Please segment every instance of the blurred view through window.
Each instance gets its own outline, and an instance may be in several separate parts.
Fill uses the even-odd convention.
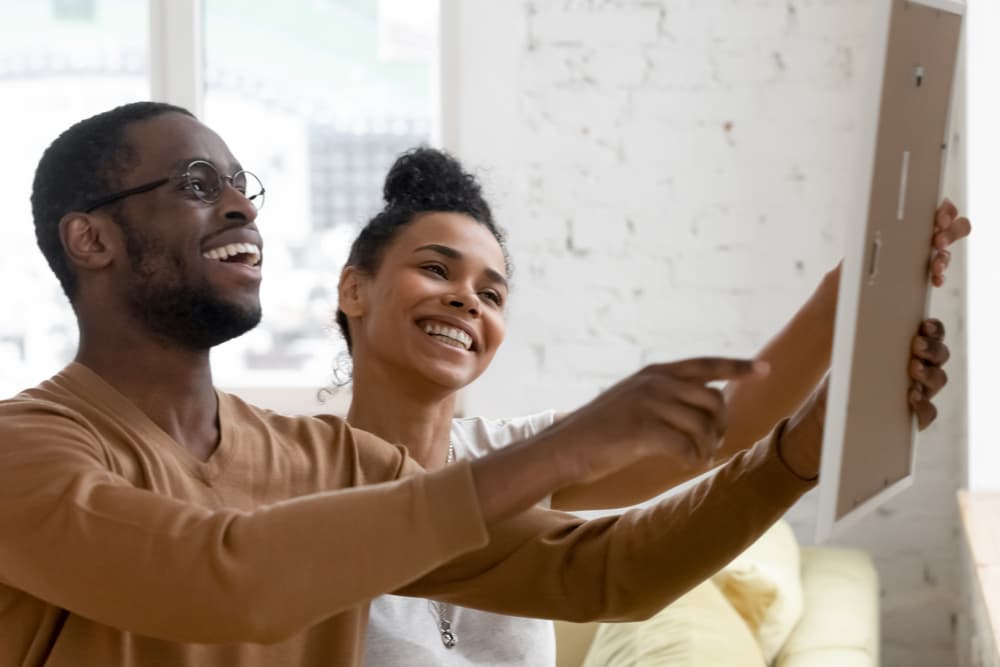
[[[5,208],[3,224],[5,241],[0,256],[0,366],[0,391],[5,396],[39,382],[63,367],[75,353],[77,337],[75,319],[55,277],[36,246],[29,199],[35,168],[43,150],[58,134],[80,119],[125,102],[149,98],[147,2],[132,0],[16,0],[0,3],[0,124],[0,144],[3,148],[0,172]]]
[[[248,335],[220,347],[214,355],[216,382],[228,386],[322,386],[329,383],[334,359],[344,346],[332,327],[338,274],[354,234],[380,206],[380,184],[395,155],[412,146],[430,142],[438,119],[433,77],[437,52],[437,0],[285,0],[281,3],[204,0],[205,122],[221,134],[242,164],[262,177],[269,196],[258,222],[265,240],[262,325]],[[45,146],[73,122],[121,103],[149,98],[148,7],[144,0],[17,0],[0,4],[0,117],[0,141],[5,153],[0,172],[8,204],[7,237],[0,266],[4,283],[0,303],[6,315],[0,319],[0,390],[6,395],[44,379],[69,362],[76,348],[76,327],[69,305],[35,245],[29,198],[34,169]]]

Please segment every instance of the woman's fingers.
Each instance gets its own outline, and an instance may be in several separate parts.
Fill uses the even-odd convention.
[[[950,359],[950,350],[944,342],[945,330],[940,320],[933,318],[923,320],[917,335],[913,339],[908,373],[912,380],[908,397],[908,401],[917,419],[918,429],[923,430],[936,419],[938,412],[931,399],[947,384],[948,378],[942,367]]]
[[[944,284],[946,271],[950,263],[951,253],[946,250],[935,250],[930,260],[930,267],[931,279],[934,286],[939,287]]]
[[[971,232],[971,224],[967,217],[959,217],[957,208],[950,200],[945,199],[935,212],[935,219],[934,234],[931,242],[932,254],[929,263],[930,282],[936,287],[942,286],[945,281],[945,273],[950,262],[951,256],[948,248],[955,242],[968,236]]]
[[[917,359],[911,359],[909,371],[910,377],[920,385],[920,390],[923,396],[928,399],[933,398],[947,383],[947,375],[944,370],[936,366],[923,363]]]
[[[939,320],[935,318],[927,318],[921,323],[920,330],[920,334],[929,338],[940,341],[944,339],[945,335],[945,329],[943,323]]]
[[[938,413],[936,407],[930,399],[925,393],[923,385],[918,382],[914,382],[911,387],[909,397],[909,403],[913,412],[917,418],[918,430],[923,430],[929,426],[936,418]]]
[[[958,210],[954,203],[949,199],[945,198],[935,212],[935,225],[937,229],[943,229],[949,226],[958,214]]]
[[[933,240],[933,248],[940,250],[944,250],[957,241],[969,236],[971,232],[971,223],[968,218],[963,216],[956,219],[947,219],[947,224],[942,226],[940,222],[943,217],[939,216]]]
[[[918,429],[923,430],[933,422],[937,416],[937,409],[931,400],[919,394],[919,392],[911,392],[910,403],[912,409],[917,418]]]
[[[917,336],[914,339],[912,349],[913,356],[919,360],[935,366],[943,366],[950,358],[950,349],[941,340],[925,336]]]

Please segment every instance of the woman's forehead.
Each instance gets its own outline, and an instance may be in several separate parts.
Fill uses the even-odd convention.
[[[478,259],[497,271],[505,274],[505,259],[501,246],[488,227],[466,214],[454,212],[428,212],[419,214],[408,224],[401,229],[396,246],[402,252],[413,253],[428,245],[440,245],[452,248],[466,257]]]

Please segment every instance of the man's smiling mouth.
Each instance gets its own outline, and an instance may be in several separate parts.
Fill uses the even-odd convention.
[[[232,243],[211,249],[203,253],[203,257],[207,259],[231,263],[238,263],[253,267],[259,265],[261,261],[261,253],[260,249],[257,245],[250,243]]]

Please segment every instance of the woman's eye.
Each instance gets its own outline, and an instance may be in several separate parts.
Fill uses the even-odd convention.
[[[430,265],[426,265],[422,267],[425,270],[436,274],[442,277],[446,277],[447,273],[444,267],[435,263]]]
[[[487,291],[482,293],[482,296],[487,299],[494,302],[495,304],[499,306],[503,305],[503,300],[501,296],[497,293],[493,291]]]

